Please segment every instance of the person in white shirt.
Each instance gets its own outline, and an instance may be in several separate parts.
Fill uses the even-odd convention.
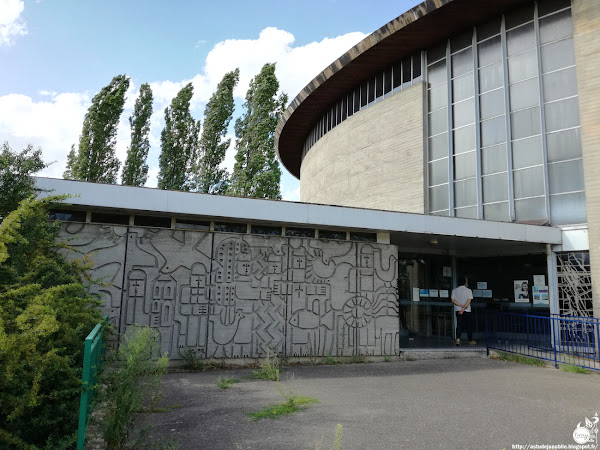
[[[462,276],[459,280],[459,286],[452,291],[451,300],[454,305],[454,309],[457,321],[456,336],[456,346],[460,346],[460,339],[464,328],[466,329],[468,340],[470,345],[475,345],[476,343],[472,336],[471,302],[473,298],[473,293],[467,286],[467,279]]]

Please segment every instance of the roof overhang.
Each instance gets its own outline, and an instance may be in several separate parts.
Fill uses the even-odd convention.
[[[431,246],[434,239],[438,242],[432,252],[443,248],[458,251],[472,249],[476,252],[483,248],[492,253],[503,249],[521,247],[525,253],[529,252],[524,246],[541,251],[548,244],[557,245],[562,243],[561,229],[554,227],[497,222],[335,206],[283,201],[243,198],[115,185],[101,184],[46,178],[36,178],[37,187],[49,192],[41,195],[65,194],[73,196],[66,201],[76,208],[95,210],[110,209],[127,213],[172,216],[182,216],[230,221],[316,228],[335,229],[390,233],[392,243],[401,247],[419,248]]]
[[[385,25],[354,46],[319,74],[297,95],[284,112],[276,130],[275,145],[279,159],[291,174],[299,179],[303,145],[311,128],[327,109],[344,94],[364,80],[382,71],[395,61],[416,51],[427,49],[444,39],[459,33],[470,27],[490,20],[502,12],[527,1],[522,0],[426,0]]]

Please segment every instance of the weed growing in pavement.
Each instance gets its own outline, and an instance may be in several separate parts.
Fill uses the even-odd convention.
[[[266,418],[274,419],[286,415],[290,415],[306,408],[305,405],[313,403],[320,403],[319,400],[313,397],[300,396],[292,392],[285,392],[279,382],[279,374],[277,371],[276,385],[279,392],[286,401],[282,403],[268,406],[262,410],[255,412],[250,412],[246,414],[254,421]]]
[[[154,358],[160,351],[159,332],[149,327],[133,326],[128,327],[118,351],[115,356],[116,363],[113,369],[106,370],[102,376],[101,387],[99,392],[100,402],[105,413],[99,421],[100,428],[108,449],[120,449],[124,444],[133,419],[133,414],[142,410],[154,411],[161,397],[160,386],[163,376],[166,372],[168,360],[166,354],[158,359]],[[144,399],[148,399],[148,407],[144,408]]]
[[[562,364],[561,369],[568,372],[576,373],[589,374],[590,370],[587,369],[579,366],[569,364],[567,365],[563,365]]]
[[[325,360],[325,364],[328,365],[341,365],[341,362],[331,356],[327,356]]]
[[[523,364],[543,367],[545,366],[545,362],[541,360],[534,358],[516,354],[512,354],[500,352],[498,352],[497,356],[491,358],[494,359],[505,361],[515,362]]]
[[[222,389],[227,389],[231,387],[233,383],[239,383],[239,380],[232,378],[226,378],[218,377],[217,382],[218,386]]]
[[[261,379],[271,381],[278,381],[279,377],[279,361],[277,355],[271,356],[271,352],[269,349],[266,356],[260,364],[259,368],[251,372],[247,377],[251,379]]]
[[[343,428],[341,424],[337,424],[335,434],[335,439],[332,448],[332,450],[341,450],[342,446],[341,448],[342,434]]]

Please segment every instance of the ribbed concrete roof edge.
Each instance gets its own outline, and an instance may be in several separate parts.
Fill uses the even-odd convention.
[[[275,147],[277,155],[281,162],[286,165],[280,154],[279,139],[284,128],[289,119],[304,101],[334,75],[340,71],[347,65],[385,39],[412,23],[455,0],[425,0],[425,1],[410,9],[373,32],[342,55],[311,80],[296,96],[290,103],[284,112],[277,126],[275,136]]]

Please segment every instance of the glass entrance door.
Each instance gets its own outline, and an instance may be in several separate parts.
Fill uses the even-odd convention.
[[[453,306],[450,300],[452,281],[451,257],[442,255],[426,255],[422,256],[406,255],[400,255],[398,292],[399,296],[400,328],[400,348],[442,348],[454,345],[454,327]]]

